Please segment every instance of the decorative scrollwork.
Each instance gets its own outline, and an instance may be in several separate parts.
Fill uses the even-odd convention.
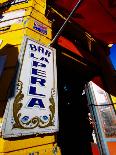
[[[55,104],[54,100],[55,90],[53,87],[51,90],[51,98],[50,96],[49,100],[51,104],[49,107],[51,114],[49,115],[49,119],[50,118],[48,123],[47,124],[43,124],[43,126],[40,122],[39,127],[41,128],[50,127],[48,126],[53,126],[54,125],[54,121],[53,121],[55,113]]]
[[[48,121],[46,121],[44,122],[41,118],[41,117],[36,116],[31,119],[28,122],[29,117],[27,116],[26,116],[23,118],[27,121],[21,121],[21,113],[19,112],[21,109],[23,105],[21,102],[23,100],[24,96],[24,94],[22,92],[23,84],[20,80],[17,85],[18,87],[18,92],[15,98],[13,105],[13,115],[15,123],[14,122],[13,128],[28,129],[32,129],[37,127],[41,128],[45,128],[53,125],[54,123],[55,107],[54,97],[55,91],[52,87],[51,93],[51,97],[49,99],[50,103],[51,103],[49,107],[50,112],[49,116]],[[44,116],[44,118],[45,120],[47,116]]]
[[[23,84],[20,80],[17,85],[19,93],[18,91],[18,93],[15,98],[13,105],[13,113],[15,124],[14,123],[13,128],[23,128],[19,120],[19,118],[21,115],[22,114],[18,114],[18,113],[21,108],[23,104],[21,102],[24,97],[24,93],[23,95],[22,90]]]

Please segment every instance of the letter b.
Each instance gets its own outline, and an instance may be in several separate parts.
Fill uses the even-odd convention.
[[[37,49],[35,45],[34,44],[30,44],[30,46],[31,50],[36,51],[37,51]]]

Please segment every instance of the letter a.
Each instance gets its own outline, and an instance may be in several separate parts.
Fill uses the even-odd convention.
[[[41,108],[45,108],[44,104],[43,103],[42,99],[34,98],[32,98],[29,103],[28,106],[28,107],[32,107],[37,106],[35,107],[39,106]]]

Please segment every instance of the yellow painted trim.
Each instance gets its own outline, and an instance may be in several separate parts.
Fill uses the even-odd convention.
[[[50,9],[63,19],[66,20],[66,18],[64,16],[54,9],[55,8],[50,7]]]
[[[62,53],[62,54],[78,62],[84,65],[85,66],[86,66],[88,65],[75,58],[63,52]]]
[[[61,152],[59,147],[54,144],[46,144],[48,145],[44,145],[30,148],[18,150],[16,151],[5,153],[1,153],[0,155],[61,155]]]
[[[39,33],[36,32],[28,28],[26,28],[18,30],[5,33],[0,35],[0,36],[3,41],[0,47],[1,50],[5,45],[9,44],[14,45],[21,44],[23,40],[24,35],[26,35],[46,45],[49,45],[47,44],[51,43],[51,39],[48,38]],[[17,35],[17,40],[16,38]]]
[[[39,34],[43,35],[48,38],[51,39],[52,39],[52,32],[51,28],[50,28],[41,22],[29,16],[25,17],[22,19],[24,20],[18,23],[15,23],[11,25],[8,25],[10,26],[9,29],[5,30],[2,29],[4,29],[8,26],[5,27],[1,27],[0,29],[1,31],[0,30],[0,35],[4,33],[8,34],[6,33],[12,31],[13,31],[13,34],[15,30],[15,33],[18,29],[19,30],[27,28],[32,29],[30,30],[34,31]],[[39,24],[43,24],[47,29],[47,34],[44,34],[38,31],[33,28],[34,24],[34,21],[38,22]]]
[[[39,11],[41,13],[45,15],[46,5],[46,0],[45,1],[41,0],[28,0],[28,2],[24,2],[13,5],[5,10],[3,10],[3,12],[7,12],[14,11],[19,9],[23,9],[31,6],[32,7]]]
[[[114,105],[115,111],[116,109],[116,96],[111,95],[111,98]]]
[[[35,147],[47,144],[54,143],[55,141],[55,137],[54,135],[52,136],[37,137],[25,139],[19,140],[14,139],[16,140],[7,140],[0,138],[0,153],[4,152],[8,152],[22,149],[26,149],[31,147]]]

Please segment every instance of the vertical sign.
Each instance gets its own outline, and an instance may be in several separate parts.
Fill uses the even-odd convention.
[[[2,131],[3,137],[15,137],[23,135],[29,135],[39,133],[39,134],[44,133],[49,133],[56,132],[58,129],[58,114],[57,95],[56,62],[56,56],[55,49],[46,47],[46,46],[39,43],[27,37],[25,37],[21,51],[19,62],[20,64],[15,91],[15,93],[13,97],[9,99],[6,109],[4,117],[4,123],[3,121]]]

